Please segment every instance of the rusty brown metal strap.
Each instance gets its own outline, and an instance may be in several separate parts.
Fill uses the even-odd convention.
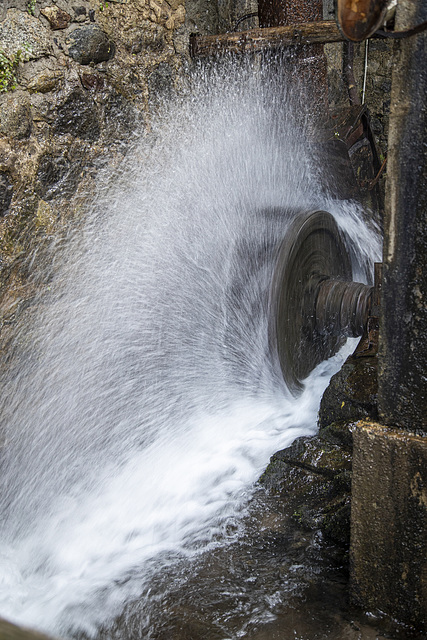
[[[206,35],[190,35],[190,56],[195,57],[201,57],[221,54],[226,52],[235,53],[245,53],[277,48],[285,46],[328,43],[344,41],[344,38],[334,21],[318,21],[289,26],[272,27],[239,32],[205,36]]]

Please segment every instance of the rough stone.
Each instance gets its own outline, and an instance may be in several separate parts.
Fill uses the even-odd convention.
[[[332,444],[323,439],[316,436],[312,438],[305,437],[296,439],[292,445],[286,449],[276,453],[275,457],[289,464],[303,468],[331,479],[340,473],[345,470],[351,470],[351,456],[338,444]]]
[[[167,45],[166,40],[166,32],[165,28],[159,25],[155,25],[149,21],[142,21],[137,27],[133,27],[126,32],[125,46],[128,51],[135,55],[145,52],[161,53]]]
[[[89,71],[90,72],[83,72],[80,76],[80,80],[84,88],[88,90],[99,90],[103,88],[105,83],[104,78],[100,75]]]
[[[58,105],[56,117],[52,125],[53,132],[58,134],[67,133],[71,133],[76,136],[83,139],[93,141],[99,138],[100,132],[100,125],[96,108],[92,100],[80,89],[74,89],[66,98],[62,103]]]
[[[55,217],[51,205],[47,202],[41,199],[38,204],[35,220],[37,229],[43,228],[47,233],[54,231]]]
[[[176,11],[173,12],[168,18],[165,23],[165,27],[170,30],[178,29],[185,21],[185,10],[183,6],[179,6]]]
[[[51,153],[47,152],[40,158],[37,170],[37,179],[36,190],[38,195],[45,201],[49,201],[58,196],[65,197],[69,197],[73,194],[77,187],[80,168],[78,162],[73,162],[67,154],[59,152]]]
[[[0,637],[4,640],[52,640],[52,637],[11,623],[3,619],[0,619]]]
[[[8,57],[15,56],[20,50],[28,60],[37,59],[50,54],[52,51],[52,45],[48,33],[41,28],[39,20],[25,12],[20,11],[16,9],[10,9],[7,13],[6,19],[0,23],[0,36],[1,48]]]
[[[59,72],[51,70],[46,70],[35,77],[28,83],[27,87],[28,91],[38,93],[47,93],[57,88],[63,78],[63,74]]]
[[[0,136],[0,170],[7,173],[13,170],[17,160],[17,155],[16,151],[12,147],[13,143],[10,139],[2,138]]]
[[[27,138],[30,136],[32,128],[32,113],[29,95],[22,91],[17,91],[12,93],[4,94],[0,99],[1,110],[0,111],[0,134],[19,140]]]
[[[206,0],[194,0],[193,2],[187,3],[186,10],[186,23],[190,30],[190,31],[211,34],[218,33],[218,21],[219,19],[217,3]]]
[[[52,94],[40,92],[31,93],[31,100],[33,120],[34,123],[44,122],[50,125],[54,122],[56,113],[55,107],[56,105],[56,99],[52,100]],[[46,133],[49,130],[45,129]]]
[[[150,95],[150,99],[154,102],[171,96],[173,85],[173,72],[170,66],[166,63],[161,63],[150,75],[148,79],[148,83]]]
[[[106,134],[112,142],[118,139],[123,138],[130,139],[134,134],[138,134],[141,126],[143,123],[143,118],[140,112],[122,96],[117,95],[110,95],[104,104],[104,118],[103,122]]]
[[[67,28],[71,20],[71,16],[66,12],[62,10],[56,6],[51,6],[40,9],[41,14],[45,16],[48,20],[50,24],[52,30],[58,30]]]
[[[179,7],[183,7],[184,9],[185,0],[168,0],[168,3],[173,11],[176,11]]]
[[[303,528],[311,530],[321,530],[325,536],[342,546],[345,551],[348,547],[350,536],[350,497],[352,458],[351,453],[352,439],[349,425],[332,425],[330,430],[321,430],[318,436],[297,438],[291,446],[274,454],[260,481],[269,492],[280,493],[287,504],[292,502],[294,517]]]
[[[53,56],[33,61],[30,61],[24,65],[19,75],[19,81],[20,85],[32,93],[47,93],[56,89],[61,85],[61,81],[64,80],[65,72],[63,65],[60,65],[55,58]]]
[[[85,6],[81,5],[77,6],[73,6],[74,13],[74,17],[76,20],[81,18],[86,19],[88,14]]]
[[[353,433],[354,443],[351,518],[351,589],[354,600],[372,611],[378,609],[406,624],[427,632],[427,437],[414,435],[402,430],[389,428],[373,423],[360,423]]]
[[[359,357],[353,355],[348,358],[339,372],[333,376],[322,398],[319,411],[319,427],[325,427],[337,421],[353,422],[366,418],[377,419],[378,414],[377,403],[378,380],[377,375],[377,356]]]
[[[13,186],[8,175],[4,172],[0,172],[0,216],[4,216],[7,212],[12,199],[13,193]]]
[[[110,39],[105,32],[100,29],[97,25],[89,25],[76,28],[70,35],[67,42],[69,46],[68,53],[75,61],[83,65],[87,65],[91,63],[97,64],[101,62],[110,60],[114,56],[115,50],[114,44]]]

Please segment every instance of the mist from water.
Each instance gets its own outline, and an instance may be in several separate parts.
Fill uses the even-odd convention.
[[[300,398],[292,398],[269,358],[267,332],[268,294],[275,248],[298,210],[326,209],[334,214],[351,244],[355,271],[362,279],[378,248],[377,236],[363,224],[357,205],[330,200],[320,187],[319,165],[304,137],[307,117],[299,100],[260,75],[250,68],[231,67],[194,73],[179,96],[170,101],[133,146],[118,171],[100,176],[97,201],[88,203],[86,221],[55,246],[50,283],[40,294],[31,326],[18,326],[8,372],[1,373],[2,430],[6,441],[1,454],[0,509],[0,616],[66,637],[82,631],[90,635],[120,614],[126,601],[139,595],[155,572],[181,557],[190,558],[239,534],[239,523],[254,484],[273,453],[300,435],[315,433],[319,397],[346,354],[342,353],[313,371]]]

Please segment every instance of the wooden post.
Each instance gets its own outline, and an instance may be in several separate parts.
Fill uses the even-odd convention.
[[[219,55],[227,52],[240,54],[279,49],[283,47],[319,44],[337,42],[342,42],[344,38],[333,20],[303,23],[296,25],[254,29],[246,31],[213,35],[191,35],[190,40],[190,52],[192,57],[203,57]]]

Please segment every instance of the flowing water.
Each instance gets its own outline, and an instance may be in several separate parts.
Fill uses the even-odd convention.
[[[132,147],[119,170],[100,179],[98,198],[88,209],[86,221],[53,248],[50,279],[35,304],[31,324],[18,325],[7,372],[2,375],[1,534],[0,616],[61,636],[96,635],[99,627],[107,628],[122,614],[126,604],[144,596],[142,637],[155,637],[158,595],[174,582],[177,590],[202,554],[227,547],[242,536],[242,525],[255,482],[274,453],[300,435],[314,433],[320,396],[345,355],[341,353],[312,373],[300,398],[290,396],[269,357],[267,335],[268,290],[273,266],[274,249],[298,209],[326,208],[335,215],[352,248],[355,276],[361,278],[378,249],[378,237],[366,227],[355,204],[333,201],[321,191],[318,163],[304,137],[303,101],[294,99],[252,70],[229,68],[195,74],[188,89],[171,101]],[[274,618],[274,593],[263,613],[257,609],[260,622]],[[242,637],[244,625],[237,621],[233,637]],[[246,622],[256,610],[243,612]],[[159,575],[167,577],[159,588]]]

